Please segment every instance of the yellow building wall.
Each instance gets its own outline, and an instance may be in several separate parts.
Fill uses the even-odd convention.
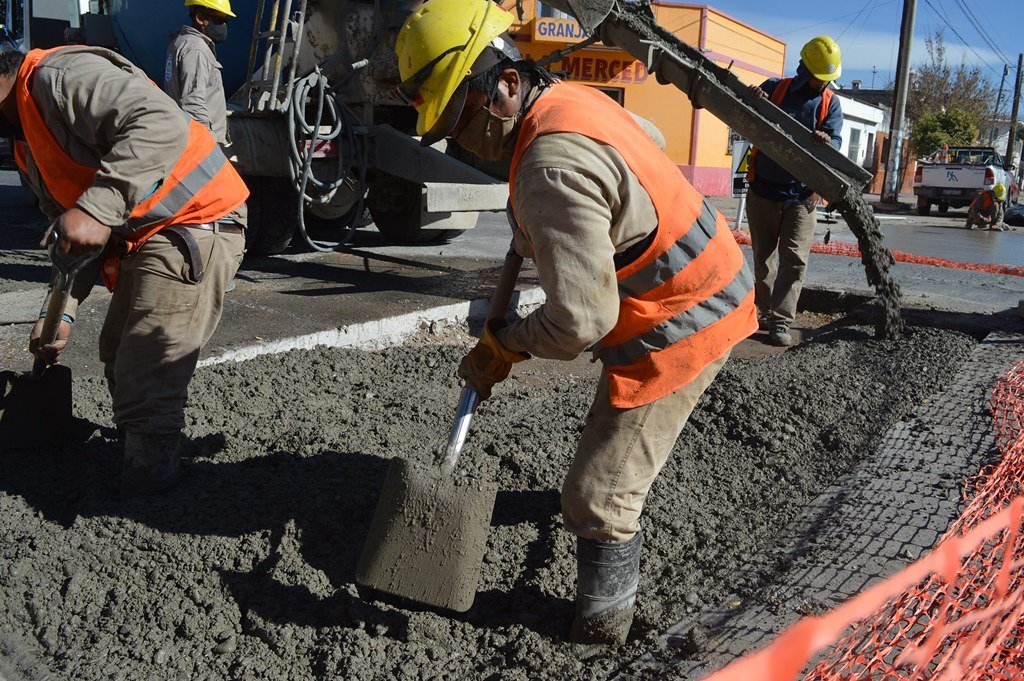
[[[665,136],[667,154],[699,190],[707,194],[727,193],[731,188],[731,155],[728,126],[706,111],[695,111],[686,95],[674,87],[660,85],[643,64],[617,48],[609,48],[599,44],[554,61],[550,68],[554,71],[567,73],[570,80],[596,87],[615,96],[628,110],[653,122]],[[757,84],[769,77],[782,75],[785,59],[785,44],[714,9],[702,5],[660,4],[656,2],[653,7],[658,23],[723,66],[728,67],[745,83]],[[523,55],[537,59],[581,41],[585,36],[575,20],[539,17],[537,0],[524,0],[524,20],[514,22],[511,31]],[[509,11],[515,12],[515,1],[508,0],[502,4]]]

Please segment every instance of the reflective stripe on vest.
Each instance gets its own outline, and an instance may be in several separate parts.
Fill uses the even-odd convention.
[[[125,224],[111,227],[126,240],[129,252],[136,250],[147,240],[167,225],[203,223],[220,219],[240,206],[248,196],[247,188],[207,129],[181,112],[188,122],[188,139],[178,160],[155,190],[133,208]],[[59,144],[47,126],[31,95],[31,83],[34,72],[47,57],[66,50],[97,54],[96,48],[61,47],[48,50],[33,50],[27,54],[16,81],[17,104],[28,149],[52,197],[66,210],[75,206],[80,196],[91,187],[98,169],[77,163]]]
[[[818,113],[818,120],[815,130],[821,129],[827,120],[831,101],[834,93],[827,85],[821,94],[822,99]],[[782,103],[789,90],[793,80],[792,78],[784,78],[778,82],[769,99],[772,103],[781,108]],[[748,169],[746,178],[749,182],[753,182],[756,176],[755,165],[759,151],[755,146],[751,151],[748,161]]]
[[[515,206],[517,169],[529,145],[541,134],[578,133],[616,150],[647,192],[659,219],[653,242],[641,256],[617,272],[620,306],[617,323],[595,350],[603,360],[613,407],[628,408],[649,404],[688,384],[707,366],[757,329],[752,276],[723,216],[704,200],[624,109],[602,93],[582,85],[563,83],[554,85],[536,101],[523,120],[512,164],[510,194]]]
[[[752,290],[755,281],[748,267],[741,267],[725,288],[646,332],[617,345],[602,347],[598,354],[607,366],[631,365],[650,353],[663,350],[724,318],[739,306]],[[727,225],[719,225],[716,209],[705,200],[703,209],[693,226],[667,251],[638,272],[619,282],[620,298],[643,296],[675,277],[700,254],[720,229],[728,229]]]

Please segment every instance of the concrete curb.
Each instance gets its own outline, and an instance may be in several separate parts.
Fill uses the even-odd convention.
[[[297,349],[308,350],[318,347],[329,347],[376,350],[400,344],[417,333],[438,325],[445,329],[465,324],[472,328],[481,325],[489,309],[490,298],[479,298],[474,300],[436,307],[307,334],[233,348],[201,360],[197,366],[203,367],[228,362],[242,362],[262,355],[281,354]],[[802,291],[799,307],[801,311],[822,312],[841,310],[847,313],[874,300],[874,293],[868,289],[819,286],[811,285]],[[948,300],[932,301],[933,305],[925,307],[915,300],[904,300],[905,311],[912,313],[925,308],[930,314],[947,313],[953,315],[983,312],[986,317],[995,313],[978,306],[949,304]],[[524,316],[544,302],[545,294],[539,286],[518,291],[513,295],[512,308],[518,316]],[[991,320],[975,320],[973,325],[993,330],[1004,325],[996,323],[994,315]]]
[[[489,309],[490,297],[412,312],[392,317],[365,322],[299,336],[234,348],[199,361],[200,367],[230,362],[242,362],[262,355],[279,354],[298,349],[307,350],[319,347],[329,347],[374,350],[399,344],[423,330],[434,326],[451,327],[462,324],[474,325],[483,323]],[[518,291],[514,294],[511,307],[518,315],[524,315],[544,302],[545,295],[542,289],[536,287]]]

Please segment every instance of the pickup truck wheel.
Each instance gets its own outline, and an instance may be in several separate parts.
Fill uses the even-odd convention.
[[[923,216],[929,216],[931,207],[931,202],[927,199],[923,197],[919,197],[917,204],[917,211],[918,215]]]
[[[950,208],[950,204],[946,202],[939,202],[937,207],[939,213],[944,215],[948,212]]]

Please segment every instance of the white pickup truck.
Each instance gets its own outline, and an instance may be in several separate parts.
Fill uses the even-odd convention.
[[[933,204],[938,206],[939,213],[945,213],[950,208],[968,207],[979,191],[991,188],[997,184],[1002,184],[1008,189],[1008,204],[1016,203],[1020,190],[1014,181],[1012,172],[1004,169],[1002,157],[992,148],[980,147],[957,147],[948,149],[948,162],[935,162],[943,159],[936,155],[931,162],[919,162],[915,174],[913,189],[917,199],[918,215],[928,215]]]

